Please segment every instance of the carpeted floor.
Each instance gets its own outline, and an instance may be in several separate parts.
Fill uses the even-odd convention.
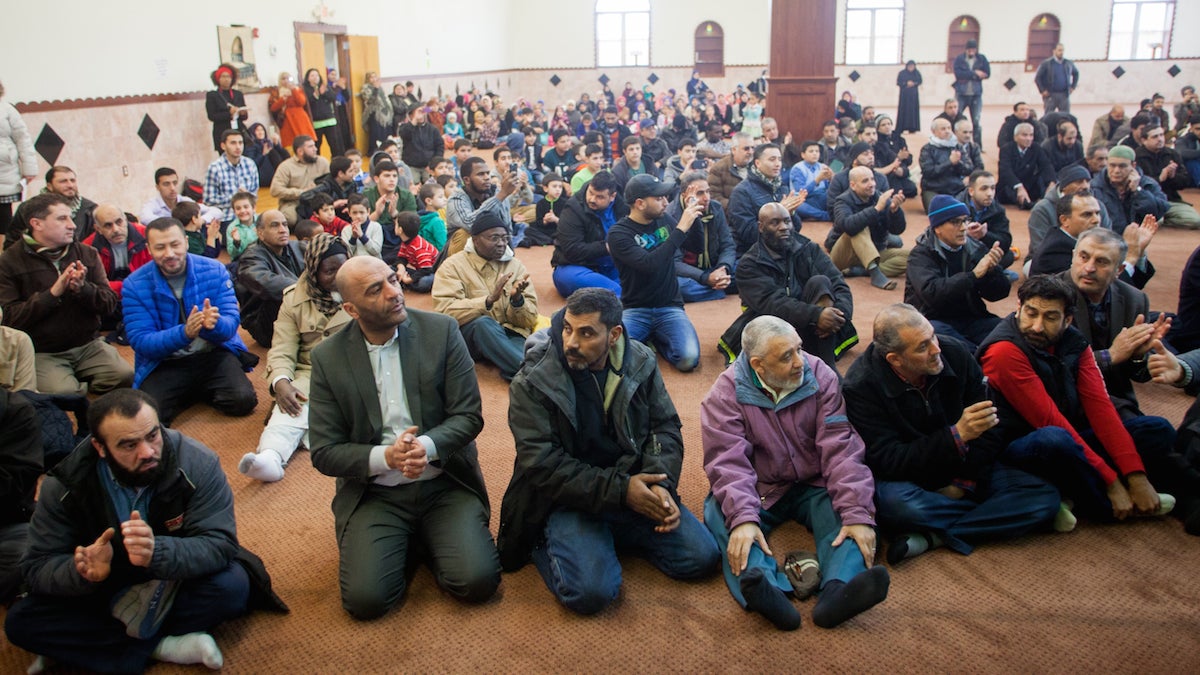
[[[261,401],[253,416],[230,420],[200,406],[180,416],[175,427],[217,450],[235,494],[241,542],[264,558],[277,590],[293,610],[288,616],[256,614],[220,627],[215,634],[230,673],[389,672],[529,672],[657,670],[687,672],[843,671],[876,672],[1186,672],[1200,664],[1200,586],[1195,582],[1200,546],[1173,518],[1104,526],[1082,522],[1074,534],[1042,534],[1015,542],[984,545],[968,558],[941,549],[893,568],[890,598],[878,607],[835,630],[815,629],[810,620],[812,600],[803,604],[804,629],[786,634],[736,607],[719,576],[699,583],[672,582],[641,560],[624,558],[625,583],[620,601],[598,616],[583,619],[558,607],[532,565],[505,577],[498,596],[483,606],[462,606],[440,593],[427,570],[419,570],[402,605],[377,622],[356,623],[341,609],[337,587],[337,554],[330,508],[335,481],[314,471],[307,453],[298,453],[282,482],[264,486],[236,473],[237,459],[255,447],[269,401],[260,368],[253,376]],[[699,403],[722,368],[716,339],[740,311],[736,297],[686,308],[701,337],[703,360],[698,371],[681,375],[662,363],[666,384],[683,421],[686,452],[680,493],[685,506],[698,514],[708,487],[701,466]],[[493,367],[478,366],[486,425],[479,439],[479,453],[493,507],[492,530],[497,528],[499,503],[511,473],[514,449],[507,421],[507,388]],[[1200,241],[1200,233],[1161,230],[1149,251],[1159,271],[1148,287],[1154,309],[1175,310],[1181,266]],[[866,345],[875,313],[904,294],[872,289],[865,279],[851,279],[856,301],[855,322]],[[1191,400],[1172,388],[1150,385],[1137,388],[1145,411],[1178,423]],[[518,251],[534,275],[543,315],[563,306],[549,281],[551,248]],[[812,548],[812,536],[797,524],[780,528],[770,542],[778,559],[795,548]],[[4,643],[0,647],[0,673],[24,672],[31,655]],[[918,203],[907,204],[909,244],[927,224]],[[1027,246],[1026,212],[1010,211],[1017,246]],[[805,223],[804,234],[820,242],[829,225]],[[408,296],[411,307],[431,308],[429,296]],[[992,309],[1000,314],[1015,308],[1015,293]],[[859,346],[840,365],[843,371],[862,350]],[[161,664],[154,672],[175,672]]]

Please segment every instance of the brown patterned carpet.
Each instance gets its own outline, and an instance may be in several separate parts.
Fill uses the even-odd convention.
[[[391,672],[528,672],[660,670],[682,672],[852,671],[885,672],[1188,672],[1200,664],[1200,540],[1185,535],[1178,520],[1168,519],[1113,525],[1083,524],[1072,534],[1042,534],[1015,542],[984,545],[967,558],[942,549],[894,567],[890,597],[884,603],[834,631],[815,628],[809,618],[813,601],[804,602],[805,627],[797,633],[779,633],[764,620],[739,609],[719,577],[693,584],[670,581],[642,560],[623,559],[625,579],[621,600],[598,616],[582,619],[556,604],[532,565],[505,577],[498,596],[483,606],[462,606],[440,593],[427,570],[419,571],[403,604],[378,621],[356,623],[341,609],[337,585],[337,554],[329,505],[335,482],[313,470],[307,453],[298,453],[282,482],[263,486],[236,473],[237,459],[255,447],[269,401],[260,368],[253,376],[261,401],[253,416],[231,420],[199,406],[178,417],[176,427],[218,451],[235,494],[241,542],[264,558],[279,593],[292,608],[291,615],[256,614],[220,627],[215,634],[230,673]],[[703,361],[696,373],[678,374],[664,364],[665,381],[682,419],[686,451],[681,493],[683,504],[698,515],[708,486],[701,467],[699,402],[723,366],[715,341],[740,310],[736,298],[687,306],[701,337]],[[492,504],[492,529],[497,528],[499,502],[512,471],[513,441],[507,426],[507,391],[495,368],[478,366],[486,424],[478,444]],[[1149,251],[1159,271],[1148,287],[1154,309],[1175,310],[1181,266],[1200,241],[1200,233],[1162,230]],[[851,279],[856,299],[855,322],[866,345],[875,312],[903,297],[902,289],[888,292],[872,289],[865,279]],[[563,305],[550,283],[550,247],[518,252],[535,276],[542,313],[549,314]],[[1168,386],[1139,386],[1144,411],[1179,422],[1190,399]],[[812,536],[797,524],[780,528],[770,541],[777,556],[812,545]],[[31,656],[7,643],[0,644],[0,673],[23,672]],[[917,203],[909,203],[909,244],[927,223]],[[1017,245],[1027,246],[1026,212],[1010,211]],[[820,242],[829,225],[805,223],[804,234]],[[412,307],[430,308],[429,296],[409,296]],[[992,308],[1005,314],[1016,307],[1014,296]],[[154,672],[176,672],[176,667],[158,665]],[[861,347],[840,365],[844,372]]]

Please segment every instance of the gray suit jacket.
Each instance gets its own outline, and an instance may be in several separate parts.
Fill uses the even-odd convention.
[[[455,320],[443,315],[408,308],[408,318],[398,329],[403,376],[414,425],[436,443],[440,465],[446,475],[479,497],[487,511],[489,505],[474,440],[483,428],[481,401],[474,365]],[[383,429],[382,416],[364,336],[356,321],[324,340],[313,350],[309,418],[312,462],[316,469],[339,480],[332,505],[338,539],[371,481],[369,459],[372,447],[381,443]]]
[[[1077,292],[1073,323],[1088,341],[1094,351],[1106,350],[1124,328],[1133,325],[1137,315],[1147,316],[1149,312],[1148,298],[1145,293],[1118,279],[1111,285],[1111,299],[1107,335],[1094,335],[1086,297],[1081,292]],[[1100,367],[1109,395],[1122,419],[1141,414],[1132,384],[1133,381],[1144,382],[1149,381],[1149,373],[1144,362],[1139,364],[1129,360],[1124,363]],[[1072,285],[1069,269],[1058,275]]]

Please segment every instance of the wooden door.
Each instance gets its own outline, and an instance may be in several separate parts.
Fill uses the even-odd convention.
[[[980,35],[980,29],[978,21],[972,16],[965,15],[955,18],[951,23],[948,36],[948,51],[946,67],[947,74],[953,72],[953,64],[958,55],[965,52],[966,44],[969,40],[974,40],[978,43]]]
[[[377,36],[362,36],[350,35],[345,37],[348,43],[348,66],[346,74],[351,92],[353,94],[352,119],[357,121],[354,131],[357,148],[364,153],[367,152],[368,135],[363,127],[362,101],[358,95],[361,91],[367,72],[379,72],[380,64]],[[370,157],[364,157],[365,167]]]
[[[707,21],[700,24],[695,31],[694,43],[695,59],[695,68],[701,76],[724,77],[723,48],[723,30],[718,23]]]
[[[1059,42],[1060,30],[1060,23],[1056,16],[1049,14],[1041,14],[1030,23],[1027,46],[1027,56],[1025,70],[1029,72],[1036,70],[1042,61],[1052,56],[1056,46]]]
[[[326,76],[325,49],[325,35],[321,33],[300,32],[298,36],[300,49],[299,58],[300,71],[296,75],[296,81],[302,84],[305,72],[315,67],[320,73],[323,80]]]

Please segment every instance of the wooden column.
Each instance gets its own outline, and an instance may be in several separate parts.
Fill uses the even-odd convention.
[[[834,62],[836,19],[836,0],[772,0],[771,5],[771,35],[766,113],[777,120],[781,139],[790,131],[796,144],[808,139],[819,140],[823,121],[832,119],[836,100],[836,77],[834,73]]]

